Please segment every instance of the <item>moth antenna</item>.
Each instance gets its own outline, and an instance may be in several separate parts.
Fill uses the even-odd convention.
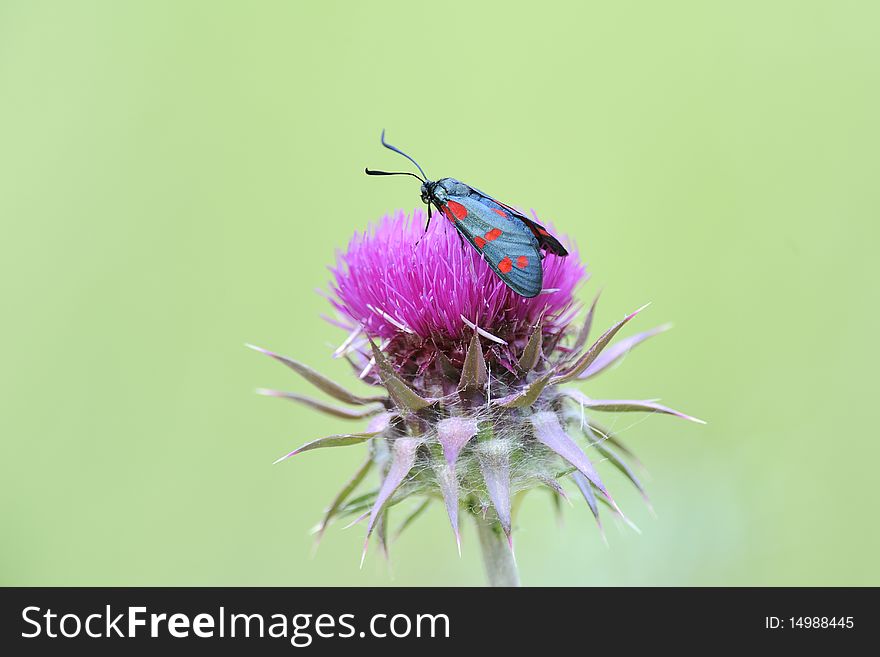
[[[409,172],[391,172],[375,170],[370,170],[369,168],[365,168],[366,175],[381,176],[406,175],[414,177],[418,180],[424,183],[426,180],[413,173]]]
[[[383,128],[380,139],[383,146],[403,156],[413,163],[422,175],[425,180],[427,180],[427,176],[418,163],[410,156],[399,149],[390,144],[385,141],[385,131]]]

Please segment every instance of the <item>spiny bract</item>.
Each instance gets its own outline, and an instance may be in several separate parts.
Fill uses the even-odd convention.
[[[588,345],[596,302],[588,309],[582,322],[573,324],[579,309],[572,294],[587,275],[575,249],[565,259],[548,254],[544,261],[544,293],[530,300],[509,291],[473,250],[462,246],[454,229],[439,222],[422,234],[423,213],[417,209],[410,218],[401,211],[353,239],[332,270],[331,301],[339,317],[330,321],[350,333],[333,356],[348,359],[362,380],[376,387],[377,395],[358,396],[294,359],[256,348],[282,363],[328,395],[353,408],[338,407],[290,392],[260,390],[263,394],[289,399],[337,417],[370,420],[365,431],[316,439],[283,456],[278,461],[316,448],[368,444],[367,458],[328,507],[316,531],[320,537],[332,520],[348,517],[367,520],[367,540],[374,532],[387,550],[389,509],[412,496],[423,499],[400,525],[402,530],[434,499],[444,503],[460,551],[459,511],[492,517],[510,541],[512,501],[518,493],[543,486],[564,497],[561,480],[570,477],[599,523],[599,503],[622,515],[581,444],[623,472],[644,496],[644,489],[626,461],[634,458],[618,437],[593,418],[593,412],[658,412],[700,422],[651,400],[596,400],[570,386],[599,375],[640,343],[669,327],[663,326],[612,343],[614,337],[641,309],[626,316]],[[379,485],[361,494],[358,489],[373,468],[379,471]]]

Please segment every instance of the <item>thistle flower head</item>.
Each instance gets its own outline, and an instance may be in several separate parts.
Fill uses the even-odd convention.
[[[643,341],[667,328],[663,326],[614,342],[617,332],[640,311],[629,314],[589,343],[595,300],[579,323],[574,321],[580,309],[573,293],[587,275],[575,249],[568,257],[544,257],[544,293],[529,300],[512,292],[446,222],[436,220],[425,234],[423,213],[417,209],[410,217],[400,211],[352,238],[347,250],[337,256],[329,298],[339,317],[329,320],[349,332],[334,355],[348,359],[361,379],[375,387],[376,395],[356,396],[298,361],[263,350],[348,408],[344,408],[284,391],[261,391],[270,396],[283,397],[337,417],[368,420],[367,430],[312,440],[278,461],[313,449],[367,443],[366,461],[330,505],[317,531],[320,536],[331,521],[348,516],[366,520],[368,538],[374,533],[387,548],[389,515],[413,497],[421,501],[401,524],[404,528],[430,501],[444,504],[457,542],[460,512],[488,518],[510,539],[513,526],[512,497],[540,487],[564,498],[566,481],[581,492],[598,523],[601,503],[617,515],[623,515],[593,463],[601,460],[622,471],[644,495],[644,488],[631,467],[632,452],[593,416],[609,412],[652,412],[694,419],[651,400],[597,400],[572,387],[601,373]],[[359,491],[371,469],[380,472],[377,487]]]
[[[564,326],[572,308],[574,290],[585,277],[585,270],[576,253],[566,259],[549,254],[543,261],[545,292],[536,298],[524,298],[509,289],[473,249],[467,247],[452,226],[441,217],[433,222],[428,231],[424,232],[425,216],[419,208],[411,216],[399,211],[352,238],[346,251],[338,254],[331,287],[334,297],[331,302],[351,328],[362,327],[366,333],[376,338],[391,339],[403,332],[424,339],[461,339],[470,329],[467,319],[487,330],[509,336],[525,331],[543,316],[546,329]]]

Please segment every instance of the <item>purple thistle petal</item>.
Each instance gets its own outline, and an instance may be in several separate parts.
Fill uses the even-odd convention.
[[[687,415],[651,400],[595,400],[588,397],[578,390],[566,389],[561,393],[580,403],[583,407],[604,412],[651,412],[671,415],[700,424],[706,424],[706,422],[698,418]]]
[[[394,440],[390,466],[371,510],[367,530],[367,541],[373,532],[377,519],[391,497],[407,476],[414,465],[417,449],[422,441],[418,438],[402,437]],[[365,542],[364,551],[365,556],[367,546]]]
[[[598,374],[606,369],[624,356],[635,347],[651,337],[671,329],[671,324],[666,324],[645,332],[632,336],[613,345],[599,355],[590,366],[579,375],[578,379],[585,380],[590,378]]]
[[[363,397],[354,395],[338,384],[307,366],[292,359],[253,345],[247,344],[247,347],[264,354],[280,362],[297,373],[322,391],[342,402],[357,405],[367,404],[379,401],[383,401],[384,397]]]
[[[472,417],[454,416],[440,420],[437,427],[438,440],[442,448],[447,462],[450,466],[454,465],[462,448],[478,433],[478,421]]]
[[[509,447],[506,442],[492,439],[480,444],[479,455],[479,463],[481,472],[483,476],[487,492],[500,522],[503,530],[509,541],[511,536],[510,468],[509,463]]]
[[[363,329],[359,327],[353,329],[350,325],[350,320],[346,320],[344,321],[327,315],[322,312],[319,317],[330,324],[336,327],[349,332],[356,330],[359,332]],[[328,295],[321,290],[316,290],[318,295],[332,302]]]
[[[468,319],[462,314],[461,319],[465,324],[476,332],[489,340],[505,346],[508,344],[505,340],[481,328],[476,324]]]
[[[576,468],[594,484],[597,488],[610,497],[595,468],[581,449],[567,434],[561,425],[555,413],[547,411],[543,411],[532,415],[531,420],[535,433],[535,438]]]
[[[333,358],[339,358],[345,355],[354,342],[360,335],[363,331],[362,327],[357,326],[350,332],[348,336],[338,348],[333,352]],[[332,324],[333,321],[323,316],[321,317]]]
[[[256,393],[265,396],[285,399],[303,404],[310,407],[315,410],[337,417],[345,419],[362,419],[376,414],[382,411],[382,407],[368,407],[361,409],[354,410],[342,407],[333,406],[311,398],[294,393],[270,389],[257,389]]]
[[[373,306],[368,304],[368,309],[375,313],[379,314],[394,326],[399,329],[407,333],[413,334],[414,332],[401,322],[397,320],[387,313],[379,308]]]

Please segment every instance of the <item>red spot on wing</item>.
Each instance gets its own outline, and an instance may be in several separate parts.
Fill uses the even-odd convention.
[[[497,213],[499,215],[505,218],[507,218],[507,214],[504,210],[496,208],[493,208],[493,211]]]
[[[542,228],[538,228],[538,232],[542,235],[544,236],[548,236],[550,235],[549,232]]]
[[[485,234],[485,239],[488,241],[494,241],[504,233],[499,228],[494,228]]]
[[[519,269],[524,269],[528,266],[529,262],[528,257],[524,255],[522,255],[517,258],[516,265]]]
[[[498,263],[498,267],[501,272],[505,274],[509,273],[512,270],[513,264],[509,257],[505,257]]]
[[[481,237],[477,236],[475,237],[474,238],[474,242],[477,247],[477,248],[481,249],[485,246],[486,242],[486,240]]]
[[[450,200],[447,203],[445,207],[451,212],[455,219],[461,220],[466,217],[468,213],[466,208],[462,205],[454,201]]]

